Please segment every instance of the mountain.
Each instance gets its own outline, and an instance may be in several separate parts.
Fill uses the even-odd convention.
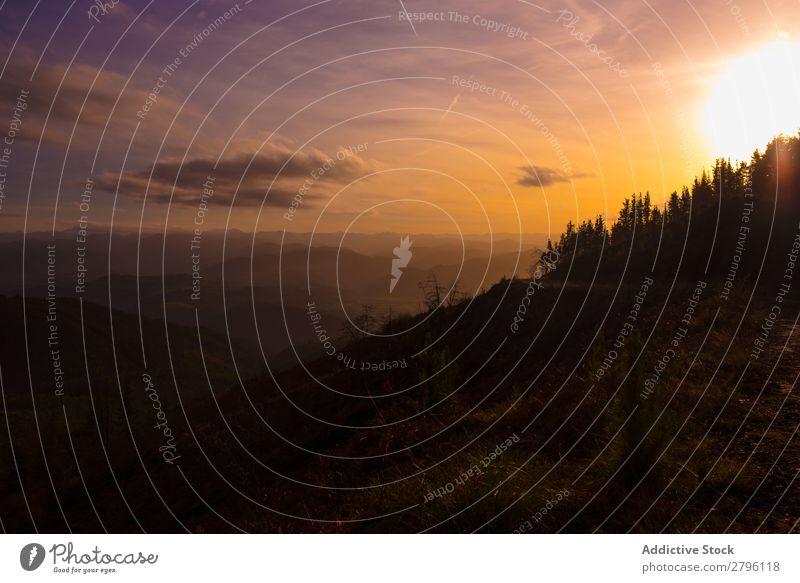
[[[16,510],[3,518],[6,529],[98,531],[223,532],[242,530],[261,532],[790,532],[797,523],[800,403],[793,389],[800,371],[796,261],[800,250],[800,137],[777,139],[745,166],[733,167],[725,160],[661,206],[645,194],[624,200],[618,219],[594,218],[568,228],[539,255],[530,278],[506,277],[473,295],[449,297],[442,282],[426,285],[422,312],[379,318],[366,308],[343,334],[317,334],[333,329],[326,309],[297,312],[298,326],[311,329],[318,348],[286,368],[268,367],[188,402],[172,397],[169,366],[156,378],[173,442],[154,430],[151,400],[141,378],[125,400],[129,424],[94,425],[83,406],[51,407],[41,438],[25,390],[19,391],[8,422],[21,480],[10,479],[16,466],[5,464],[4,507]],[[336,254],[348,257],[348,287],[377,286],[385,267],[380,257],[322,247],[311,265],[330,294]],[[203,370],[203,358],[185,351],[186,371],[176,377],[180,387]],[[224,342],[202,346],[224,370],[235,364]],[[249,276],[249,259],[225,266],[240,286]],[[126,352],[136,364],[136,322],[126,321]],[[195,345],[186,327],[184,339],[171,341],[169,353]],[[107,365],[107,337],[97,333],[99,359]],[[257,274],[277,259],[266,254],[256,256]],[[297,287],[293,305],[300,309],[307,296]],[[288,268],[296,282],[305,268],[295,263]],[[58,488],[47,487],[49,474]]]

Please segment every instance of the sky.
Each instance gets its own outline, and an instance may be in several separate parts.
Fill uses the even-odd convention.
[[[787,60],[770,79],[751,79],[738,64],[776,44],[800,42],[800,1],[781,0],[636,1],[577,2],[381,0],[120,2],[0,0],[0,174],[0,227],[4,231],[75,231],[80,223],[92,230],[151,231],[234,228],[242,231],[465,233],[547,233],[557,237],[566,223],[600,215],[613,219],[623,197],[647,190],[658,203],[713,163],[715,155],[740,157],[763,145],[740,137],[750,113],[725,109],[732,91],[767,91],[785,67],[789,79],[797,80],[797,61]]]

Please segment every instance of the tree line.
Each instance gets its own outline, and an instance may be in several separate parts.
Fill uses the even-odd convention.
[[[610,222],[602,214],[575,224],[570,220],[557,242],[549,241],[544,255],[556,252],[560,259],[551,276],[578,280],[595,277],[600,279],[644,272],[669,272],[692,278],[702,274],[710,276],[725,274],[737,249],[741,256],[737,266],[742,277],[770,279],[785,260],[780,250],[786,248],[797,233],[800,219],[800,134],[790,137],[780,136],[772,140],[762,152],[756,151],[749,162],[732,164],[730,160],[718,159],[710,170],[704,170],[691,184],[656,201],[648,191],[624,198],[616,219]]]

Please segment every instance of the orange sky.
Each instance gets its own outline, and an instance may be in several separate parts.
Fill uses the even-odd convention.
[[[565,222],[616,211],[623,196],[648,189],[657,202],[711,164],[719,148],[708,128],[709,107],[720,109],[720,85],[740,60],[773,44],[800,40],[800,3],[784,1],[711,1],[691,3],[609,2],[407,2],[387,1],[324,2],[315,6],[288,1],[250,4],[212,1],[145,8],[146,3],[124,2],[94,23],[81,8],[63,17],[54,7],[42,8],[25,23],[29,13],[11,2],[3,11],[3,99],[9,122],[21,89],[31,91],[20,132],[14,141],[0,223],[7,230],[73,229],[81,215],[80,196],[89,177],[94,189],[89,225],[152,230],[236,227],[244,230],[454,232],[560,232]],[[742,85],[769,90],[771,79],[743,79]],[[797,80],[797,61],[785,64],[789,77]],[[731,143],[731,156],[744,146]]]

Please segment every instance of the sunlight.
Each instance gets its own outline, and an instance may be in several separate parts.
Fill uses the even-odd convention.
[[[748,161],[755,149],[762,148],[777,134],[795,135],[800,127],[800,45],[785,39],[781,39],[730,63],[718,81],[706,104],[704,118],[707,133],[712,145],[715,156]]]

